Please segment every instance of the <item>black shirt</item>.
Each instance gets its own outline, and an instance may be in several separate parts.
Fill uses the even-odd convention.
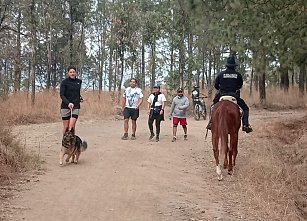
[[[215,80],[215,85],[214,85],[217,90],[219,90],[221,95],[229,93],[235,93],[242,87],[243,83],[242,75],[234,69],[232,68],[227,68],[227,69],[219,73]]]
[[[199,95],[200,93],[198,88],[195,88],[192,92],[192,99],[194,100],[195,99],[199,99]]]
[[[80,92],[81,88],[82,80],[76,78],[74,79],[68,77],[61,82],[60,91],[60,96],[62,100],[61,107],[61,109],[68,109],[68,105],[69,103],[73,103],[74,105],[74,109],[80,109]]]

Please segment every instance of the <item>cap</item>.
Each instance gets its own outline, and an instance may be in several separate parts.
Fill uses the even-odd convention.
[[[155,88],[159,88],[160,90],[160,85],[156,84],[152,87]]]
[[[184,89],[180,87],[180,88],[177,89],[177,93],[183,92],[184,90]]]

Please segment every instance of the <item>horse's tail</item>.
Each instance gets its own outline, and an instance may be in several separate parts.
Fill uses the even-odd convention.
[[[221,156],[224,156],[228,151],[228,127],[227,120],[225,119],[227,115],[226,113],[220,113],[219,119],[220,117],[219,124],[219,129],[218,133],[221,141]],[[226,108],[221,112],[225,112]]]

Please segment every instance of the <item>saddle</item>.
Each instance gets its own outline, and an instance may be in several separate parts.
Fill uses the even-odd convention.
[[[235,97],[227,95],[223,96],[221,96],[219,100],[219,101],[226,100],[230,101],[236,104],[237,104],[237,99]]]
[[[237,99],[235,97],[227,95],[223,95],[225,96],[221,96],[219,100],[220,101],[225,100],[235,103],[238,107],[240,111],[240,115],[241,119],[243,115],[243,110],[237,103]]]

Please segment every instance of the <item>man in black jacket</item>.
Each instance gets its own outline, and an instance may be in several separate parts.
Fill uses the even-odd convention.
[[[237,100],[238,105],[242,108],[243,112],[242,125],[243,123],[242,130],[248,133],[252,132],[253,130],[249,123],[249,108],[245,102],[241,97],[240,99],[240,90],[243,84],[243,82],[242,75],[238,72],[235,69],[237,65],[233,56],[231,56],[227,58],[226,66],[226,70],[225,70],[218,74],[218,75],[215,80],[215,87],[218,92],[215,97],[213,101],[213,105],[216,104],[219,100],[221,96],[228,95],[235,97]],[[207,129],[211,129],[211,118],[210,121],[207,127]]]

